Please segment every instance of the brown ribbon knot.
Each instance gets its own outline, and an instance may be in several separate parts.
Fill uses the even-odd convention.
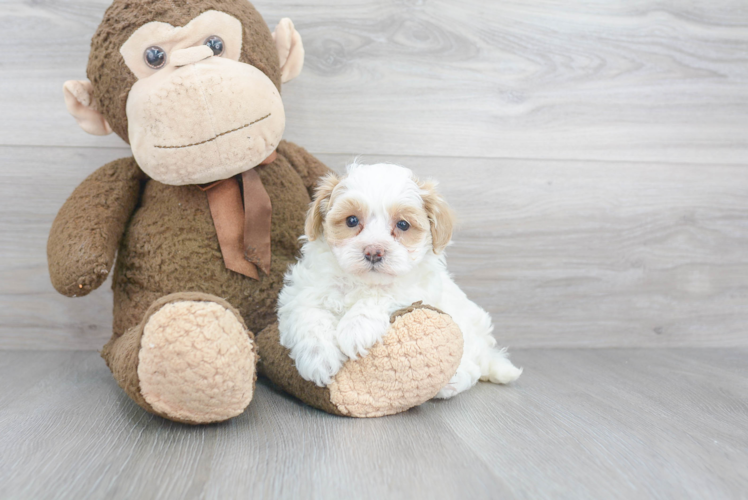
[[[270,272],[271,260],[271,227],[272,207],[270,199],[257,172],[253,168],[239,175],[209,184],[197,186],[206,192],[221,251],[226,267],[231,270],[259,281],[258,266],[267,276]],[[274,152],[259,165],[271,164],[278,155]]]

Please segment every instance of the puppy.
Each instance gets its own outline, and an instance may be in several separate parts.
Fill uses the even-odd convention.
[[[369,348],[382,339],[388,329],[392,313],[419,300],[448,313],[460,328],[464,339],[464,352],[457,373],[435,397],[448,398],[472,387],[479,379],[499,383],[508,383],[518,378],[522,370],[512,365],[504,351],[496,348],[491,317],[468,298],[448,274],[444,250],[452,238],[453,214],[437,191],[435,182],[418,180],[409,169],[391,164],[362,165],[353,163],[343,178],[330,174],[321,179],[306,220],[301,259],[286,275],[285,286],[279,296],[279,319],[280,343],[288,349],[301,377],[321,386],[329,384],[346,360],[366,355]]]

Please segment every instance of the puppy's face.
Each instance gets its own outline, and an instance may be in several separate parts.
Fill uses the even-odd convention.
[[[419,182],[408,169],[390,164],[352,165],[343,179],[331,174],[322,179],[307,217],[305,232],[310,241],[323,237],[328,243],[339,264],[346,272],[364,277],[373,281],[380,281],[407,273],[421,261],[428,252],[440,253],[451,239],[453,221],[452,212],[436,191],[434,182]]]

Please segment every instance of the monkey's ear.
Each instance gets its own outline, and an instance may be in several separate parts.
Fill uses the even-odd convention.
[[[304,49],[300,35],[296,30],[292,22],[289,18],[282,18],[272,34],[279,57],[281,69],[281,79],[282,83],[286,83],[299,75],[302,69],[304,61]]]
[[[112,129],[104,117],[97,109],[92,97],[93,87],[90,81],[86,80],[72,80],[64,83],[63,90],[65,102],[67,109],[76,120],[80,127],[87,133],[95,135],[107,135],[112,133]]]

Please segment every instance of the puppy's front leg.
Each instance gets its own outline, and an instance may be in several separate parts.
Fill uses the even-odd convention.
[[[290,350],[290,357],[295,361],[295,365],[301,377],[320,386],[325,386],[329,384],[347,359],[335,343],[335,318],[329,311],[312,307],[295,309],[292,314],[279,314],[280,344]]]
[[[375,301],[363,300],[357,303],[341,318],[336,331],[336,338],[341,351],[351,359],[355,359],[359,356],[364,356],[368,354],[368,349],[381,339],[387,331],[390,325],[387,309]]]

